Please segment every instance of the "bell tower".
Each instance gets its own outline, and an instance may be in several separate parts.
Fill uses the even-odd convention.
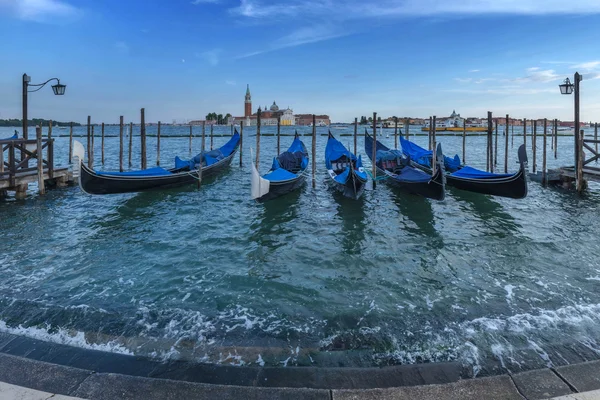
[[[251,96],[249,88],[249,83],[247,86],[247,89],[245,97],[245,111],[244,116],[246,117],[250,117],[252,114],[252,105]]]

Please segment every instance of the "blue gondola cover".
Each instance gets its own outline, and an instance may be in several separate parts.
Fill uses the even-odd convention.
[[[504,178],[513,176],[513,174],[497,174],[484,171],[480,170],[467,166],[465,166],[459,170],[449,175],[462,178],[481,179],[485,179]]]
[[[95,171],[97,175],[123,176],[156,176],[171,175],[171,172],[161,167],[154,167],[145,170],[129,171],[121,172],[99,171]]]

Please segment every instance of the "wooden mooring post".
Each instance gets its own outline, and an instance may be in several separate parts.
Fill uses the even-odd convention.
[[[242,119],[240,122],[240,135],[239,150],[240,154],[239,161],[239,166],[242,167],[242,163],[243,143],[243,134],[244,122]],[[203,127],[203,136],[204,134],[204,125]]]
[[[87,149],[88,167],[92,169],[92,152],[91,131],[91,116],[87,116]]]
[[[511,149],[514,145],[514,124],[511,124]]]
[[[394,148],[397,149],[398,149],[398,118],[396,117],[394,117],[395,126],[394,137],[394,144],[395,142]],[[356,154],[357,153],[356,149],[356,145],[355,148],[354,154]]]
[[[314,190],[316,187],[316,117],[313,113],[312,130],[312,160],[311,158],[312,164],[312,186]]]
[[[123,138],[124,132],[123,130],[124,126],[124,117],[120,115],[119,130],[119,172],[123,172],[124,168],[123,167],[123,163],[124,143],[124,136]]]
[[[523,143],[526,147],[527,141],[527,120],[525,117],[523,120],[523,137],[524,135],[523,141]]]
[[[537,130],[537,120],[533,120],[532,144],[533,161],[532,172],[536,174],[536,150]]]
[[[494,173],[493,156],[493,123],[492,112],[488,112],[488,121],[487,144],[487,161],[488,171]]]
[[[140,133],[141,155],[141,169],[143,170],[147,168],[146,136],[145,115],[145,109],[141,107],[140,114],[141,119],[140,128]]]
[[[192,126],[190,123],[189,128],[189,153],[191,157],[192,151],[192,134],[193,134],[192,130]]]
[[[432,144],[432,129],[434,129],[432,125],[433,123],[433,119],[430,115],[429,119],[429,123],[428,140],[428,150],[431,150]]]
[[[210,128],[210,149],[212,152],[213,148],[213,136],[214,138],[213,129],[214,125],[215,124],[211,123]]]
[[[157,150],[156,165],[159,166],[160,164],[160,149],[161,129],[161,121],[158,121],[157,128]]]
[[[105,126],[104,121],[101,125],[101,164],[104,165],[105,161],[104,145],[105,143]]]
[[[202,131],[201,136],[201,154],[200,167],[202,164],[202,159],[205,149],[205,121],[203,121]],[[241,152],[241,144],[240,146],[240,154]]]
[[[436,135],[437,131],[436,127],[437,121],[436,123],[437,118],[434,114],[432,121],[433,121],[432,134],[432,146],[431,150],[435,153],[436,147]],[[435,162],[433,166],[432,166],[435,172]]]
[[[466,163],[465,158],[466,160],[466,119],[464,119],[463,122],[463,126],[462,145],[462,163],[464,164]]]
[[[578,193],[581,194],[585,188],[585,184],[583,176],[583,150],[584,130],[582,129],[578,131],[579,133],[577,143],[578,152],[577,156],[576,173],[577,182],[576,183],[576,188]],[[578,122],[576,125],[576,129],[580,128]]]
[[[257,170],[259,169],[259,165],[260,145],[260,137],[261,131],[260,133],[261,123],[261,110],[258,110],[257,114],[257,118],[256,139],[256,155],[255,166]],[[212,123],[211,125],[211,150],[212,148]]]
[[[54,162],[53,158],[54,158],[53,146],[54,142],[52,138],[52,120],[50,120],[50,124],[47,137],[48,140],[47,145],[48,175],[50,179],[54,178],[53,168]]]
[[[37,164],[38,186],[39,194],[44,196],[45,192],[45,186],[43,174],[43,156],[42,151],[43,153],[42,142],[42,125],[36,127],[36,152]]]
[[[130,122],[129,137],[129,145],[128,154],[129,168],[133,167],[132,166],[132,154],[133,134],[133,124],[134,123]]]
[[[497,162],[498,144],[498,119],[496,119],[495,124],[495,135],[494,154],[494,166],[497,166]]]
[[[595,151],[597,155],[598,153],[598,123],[595,123],[594,126],[594,133],[595,147]],[[598,163],[598,162],[597,158],[595,162]]]
[[[93,123],[91,126],[91,153],[90,164],[90,168],[93,168],[95,154],[94,149],[95,151],[94,145],[95,137],[94,139],[95,133],[95,126]]]
[[[507,113],[506,117],[505,132],[505,139],[504,160],[504,174],[508,173],[508,153],[509,137],[508,126],[509,116]]]
[[[377,113],[373,111],[373,137],[372,156],[371,160],[372,166],[372,173],[373,189],[377,188],[376,187],[376,156],[377,144],[376,146],[377,140]]]
[[[407,118],[405,122],[405,128],[406,136],[406,140],[409,140],[410,136],[409,137],[410,133],[409,131],[410,129],[410,119]],[[395,148],[398,149],[398,146],[397,143]]]
[[[354,141],[354,154],[358,153],[357,152],[357,132],[358,120],[359,119],[355,118],[354,125],[354,133],[353,137]]]
[[[557,131],[558,125],[558,120],[554,118],[554,158],[557,159],[557,155],[558,139],[558,133],[557,135],[558,129]]]
[[[281,122],[281,118],[282,117],[278,116],[277,121],[277,138],[276,143],[277,141],[276,150],[276,155],[278,156],[280,153],[280,134]]]
[[[69,139],[69,150],[68,159],[69,164],[72,164],[72,155],[73,137],[73,122],[70,122]]]
[[[545,186],[547,183],[547,174],[546,170],[547,162],[547,118],[544,118],[544,122],[543,126],[544,130],[543,137],[543,150],[542,171],[542,184]]]

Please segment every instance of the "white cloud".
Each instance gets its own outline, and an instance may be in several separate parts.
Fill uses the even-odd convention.
[[[530,67],[532,68],[528,68],[527,71],[530,72],[537,71],[541,68],[537,67]]]
[[[220,0],[194,0],[190,2],[192,5],[196,5],[209,3],[216,4],[220,2]]]
[[[221,51],[221,49],[214,49],[198,54],[197,52],[196,55],[197,57],[204,58],[211,66],[215,66],[219,64],[220,59],[219,58]]]
[[[588,61],[590,62],[585,62],[580,64],[574,65],[570,68],[576,69],[589,70],[599,69],[600,65],[600,61]]]
[[[236,84],[236,82],[232,80],[227,80],[224,82],[228,85],[235,86]]]
[[[460,83],[470,83],[472,80],[472,78],[454,78],[454,80]]]
[[[478,69],[473,69],[471,70],[467,71],[470,73],[477,73],[481,71]]]
[[[57,0],[0,0],[0,9],[8,9],[10,13],[15,15],[18,19],[40,22],[62,22],[69,19],[77,17],[81,12],[79,9],[65,2]]]
[[[115,44],[115,49],[116,47],[117,51],[123,54],[128,54],[129,52],[129,46],[123,41],[117,41]]]
[[[548,70],[541,70],[538,68],[528,68],[527,71],[529,74],[524,77],[514,79],[514,81],[521,82],[550,82],[558,80],[564,78],[554,72],[556,71],[550,69]]]

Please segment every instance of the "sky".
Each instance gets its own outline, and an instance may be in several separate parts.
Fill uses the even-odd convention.
[[[348,122],[363,115],[427,117],[449,115],[454,110],[464,116],[485,117],[488,110],[501,117],[573,119],[573,96],[561,96],[557,85],[577,71],[585,76],[581,86],[581,120],[600,121],[600,0],[380,0],[374,3],[356,0],[23,0],[0,0],[0,118],[21,118],[22,73],[27,73],[35,84],[57,76],[67,87],[65,96],[54,96],[49,86],[29,96],[29,117],[84,122],[89,114],[94,122],[117,123],[121,114],[128,121],[138,121],[140,108],[145,108],[146,121],[181,122],[203,118],[210,112],[243,115],[246,84],[250,85],[254,109],[274,102],[297,113],[329,114],[334,122]]]

